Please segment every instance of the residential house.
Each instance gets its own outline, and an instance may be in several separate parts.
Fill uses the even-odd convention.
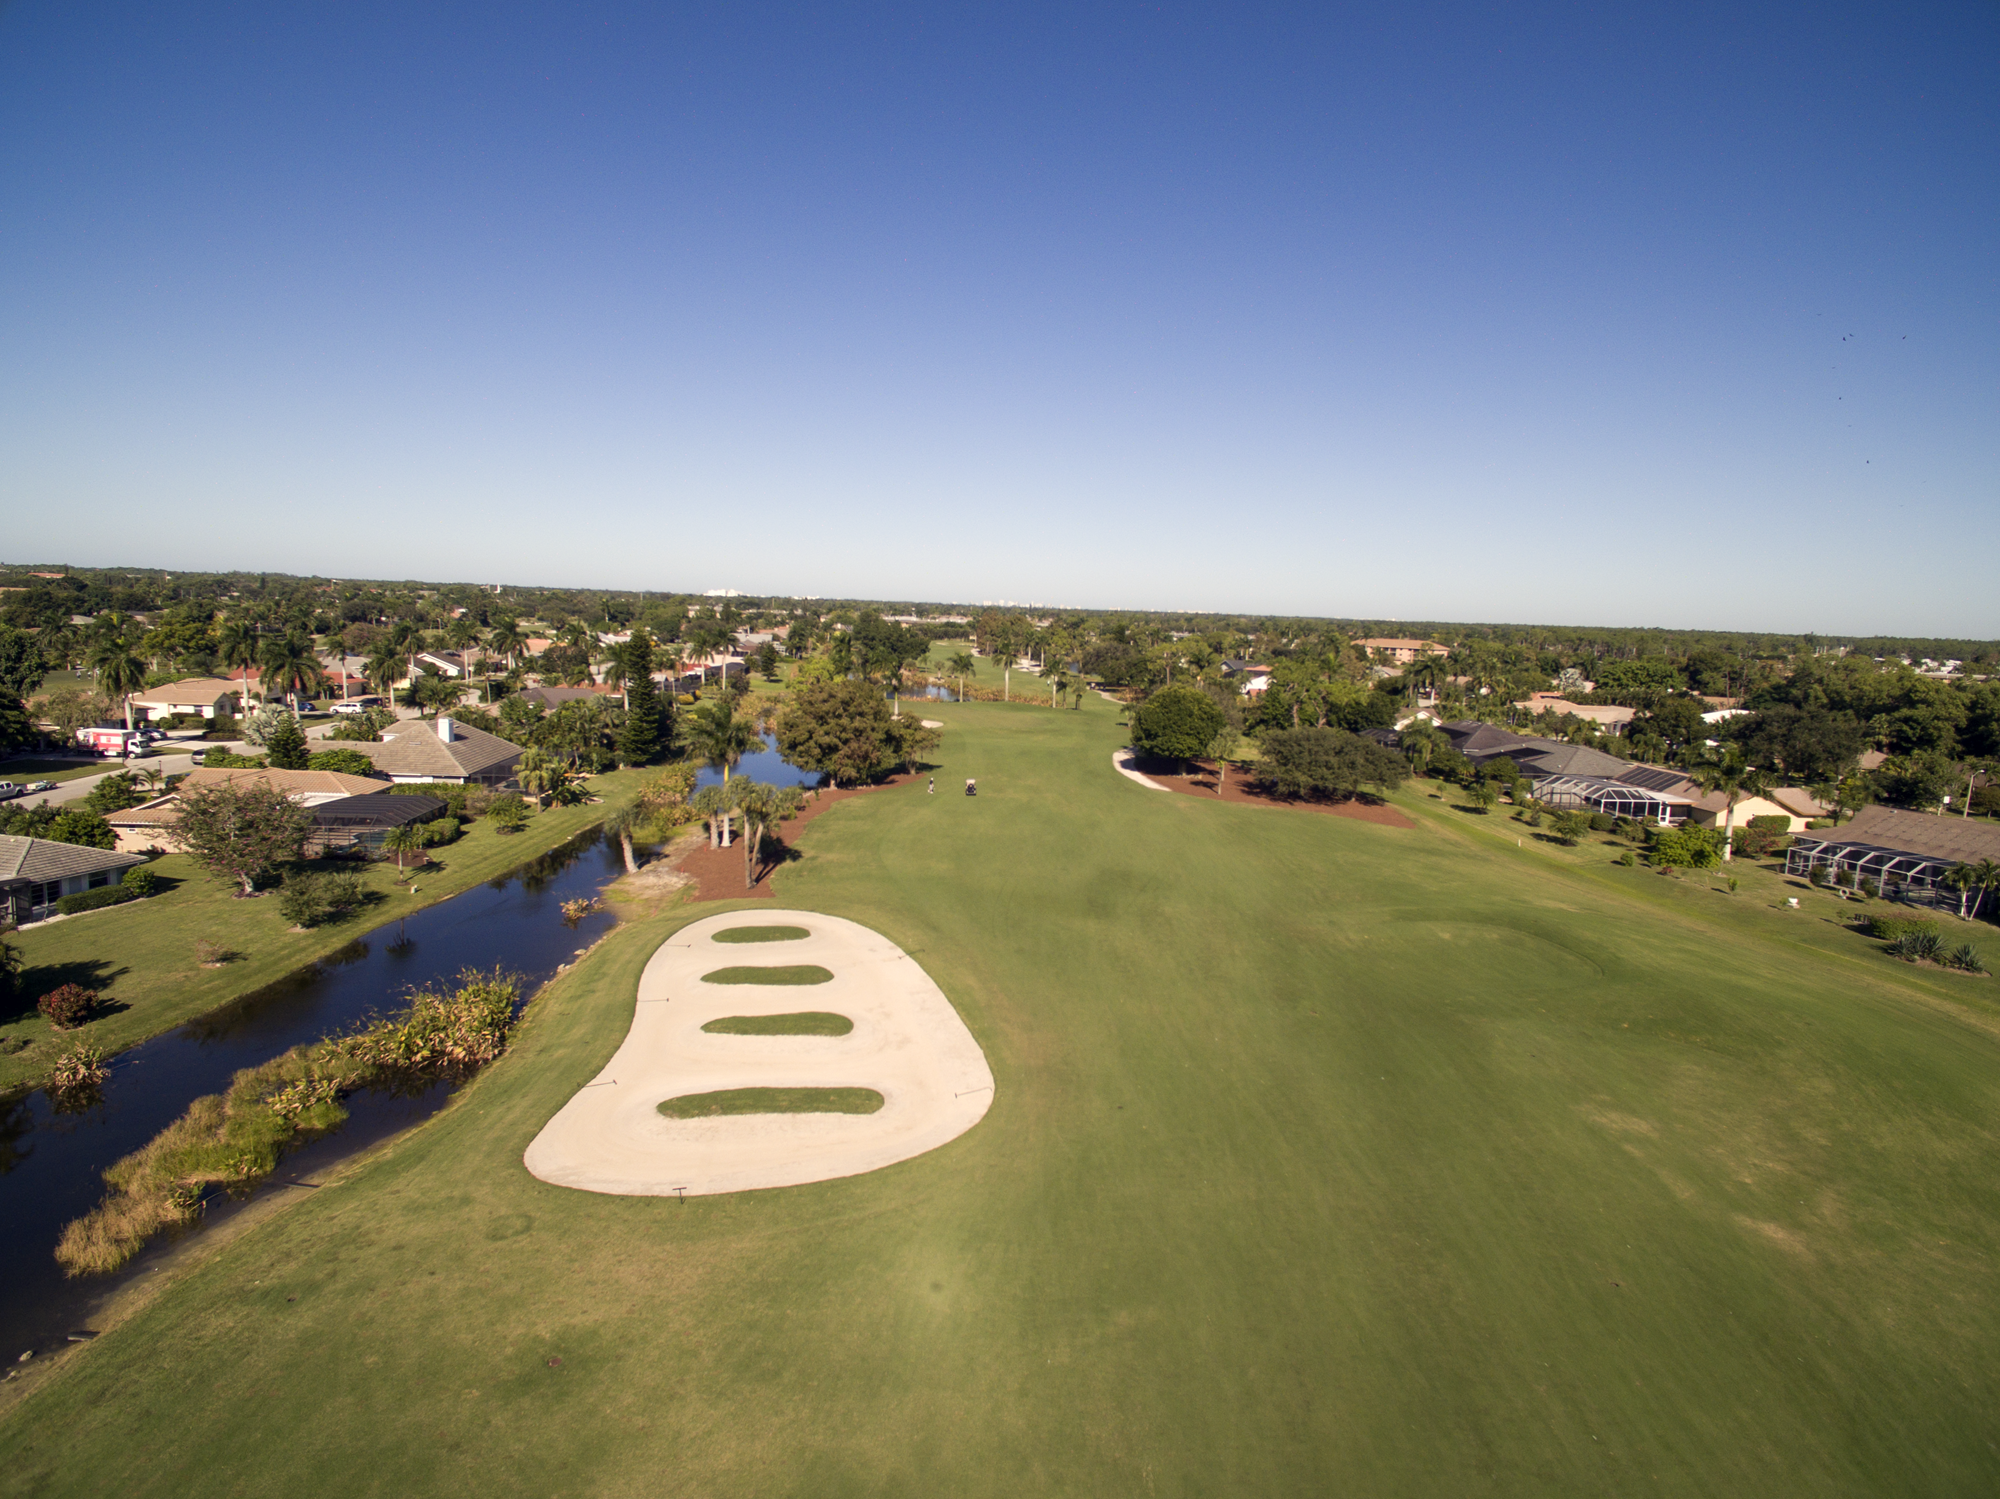
[[[397,783],[441,782],[499,787],[511,780],[523,748],[487,732],[441,716],[434,721],[405,720],[382,731],[382,742],[342,744],[367,756],[376,765],[378,773]]]
[[[616,699],[619,695],[617,690],[601,684],[593,684],[586,686],[538,686],[525,688],[516,695],[522,702],[537,703],[551,711],[565,703],[577,701]]]
[[[429,665],[435,672],[453,680],[460,680],[471,675],[471,664],[463,653],[452,651],[426,651],[418,653],[415,659],[420,667]]]
[[[169,794],[107,815],[119,852],[179,851],[180,846],[173,836],[173,826],[179,817],[179,797],[188,791],[223,784],[273,786],[306,807],[384,790],[382,780],[323,770],[287,770],[272,768],[201,768],[188,773]]]
[[[314,828],[304,849],[308,857],[319,857],[337,851],[379,852],[390,829],[408,824],[432,821],[444,811],[447,803],[437,797],[376,791],[323,802],[311,808]]]
[[[1739,796],[1735,805],[1733,824],[1735,828],[1746,828],[1753,817],[1785,817],[1788,831],[1795,834],[1806,830],[1808,822],[1831,817],[1831,809],[1823,806],[1804,788],[1785,787],[1754,795]],[[1722,828],[1728,819],[1728,799],[1724,793],[1717,791],[1700,795],[1689,818],[1700,826]]]
[[[62,896],[118,884],[129,869],[147,862],[142,856],[31,837],[0,835],[0,925],[21,925],[55,914],[54,907]]]
[[[1438,726],[1454,748],[1478,766],[1501,756],[1514,760],[1523,773],[1531,776],[1580,775],[1615,779],[1631,768],[1631,762],[1598,750],[1540,736],[1524,735],[1483,722],[1465,720],[1444,722]]]
[[[1809,877],[1814,869],[1824,869],[1838,882],[1873,879],[1884,895],[1918,904],[1956,906],[1959,894],[1941,882],[1957,864],[2000,861],[2000,823],[1871,806],[1862,809],[1845,825],[1795,835],[1787,853],[1786,873]]]
[[[1253,698],[1261,696],[1269,688],[1271,668],[1267,665],[1255,664],[1241,658],[1225,658],[1221,664],[1223,676],[1234,683],[1240,693]]]
[[[242,683],[216,678],[192,678],[169,683],[135,694],[132,700],[135,719],[157,720],[180,714],[197,714],[206,719],[237,716],[241,706]]]

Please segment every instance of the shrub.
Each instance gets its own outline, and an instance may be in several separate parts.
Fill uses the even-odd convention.
[[[1722,835],[1719,830],[1703,828],[1690,823],[1668,828],[1655,828],[1652,833],[1651,856],[1655,864],[1665,867],[1707,869],[1716,867],[1721,863]]]
[[[1879,883],[1874,877],[1863,877],[1860,882],[1860,892],[1869,899],[1879,898],[1881,892]]]
[[[1637,861],[1635,853],[1628,849],[1620,855],[1617,861],[1620,865],[1630,867],[1635,865]]]
[[[307,761],[307,768],[359,776],[373,776],[377,773],[374,762],[361,752],[350,749],[333,749],[311,753]]]
[[[1615,830],[1618,836],[1631,842],[1642,842],[1645,837],[1645,825],[1638,820],[1628,817],[1622,817],[1615,820]]]
[[[1590,816],[1580,811],[1560,811],[1552,819],[1552,827],[1557,837],[1565,846],[1576,846],[1590,829]]]
[[[1856,884],[1856,875],[1852,869],[1840,869],[1835,876],[1835,884],[1844,889],[1853,889]]]
[[[529,819],[529,811],[525,802],[517,794],[497,798],[488,809],[486,816],[502,833],[518,832]]]
[[[1929,961],[1934,962],[1942,961],[1945,951],[1943,939],[1935,930],[1911,932],[1899,937],[1887,945],[1886,952],[1907,962]]]
[[[444,813],[456,818],[478,817],[490,801],[490,796],[479,787],[445,782],[399,783],[386,788],[388,794],[426,796],[445,802]]]
[[[1896,917],[1883,914],[1863,918],[1862,925],[1867,934],[1878,940],[1889,942],[1905,936],[1926,933],[1936,933],[1937,923],[1929,918]]]
[[[264,768],[266,763],[265,757],[243,755],[221,750],[211,750],[206,753],[202,761],[204,768],[226,768],[247,769]]]
[[[421,825],[424,847],[442,846],[454,842],[461,835],[462,827],[458,819],[450,816],[441,816]]]
[[[1824,888],[1829,882],[1829,874],[1826,866],[1821,864],[1814,864],[1808,872],[1808,883],[1815,887]]]
[[[61,1030],[72,1029],[87,1023],[98,1006],[99,996],[96,991],[86,989],[75,983],[66,983],[42,996],[37,1005],[38,1012],[55,1028]]]
[[[136,898],[145,898],[157,893],[158,877],[153,870],[146,868],[136,868],[127,873],[122,882],[122,888],[131,893]]]
[[[195,952],[198,963],[205,967],[217,967],[240,958],[242,954],[211,938],[200,938],[195,941]]]
[[[1616,819],[1609,815],[1600,811],[1592,813],[1589,818],[1589,826],[1591,831],[1603,833],[1613,831],[1616,825]]]
[[[141,898],[143,892],[130,886],[130,882],[61,896],[56,903],[58,914],[71,915],[125,903]]]
[[[297,926],[311,927],[355,909],[365,900],[365,893],[358,876],[350,872],[317,874],[296,873],[288,876],[279,894],[279,908],[282,915]]]
[[[87,1042],[81,1042],[59,1056],[51,1069],[49,1084],[51,1091],[61,1093],[93,1088],[103,1082],[108,1075],[101,1048]]]
[[[1986,968],[1977,950],[1970,943],[1964,943],[1951,950],[1944,959],[1947,966],[1967,973],[1982,974],[1986,972]]]

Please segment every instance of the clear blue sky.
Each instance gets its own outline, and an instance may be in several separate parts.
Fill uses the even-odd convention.
[[[2000,12],[1993,6],[968,6],[137,4],[13,0],[0,21],[0,557],[639,587],[1437,618],[2000,635],[2000,130]]]

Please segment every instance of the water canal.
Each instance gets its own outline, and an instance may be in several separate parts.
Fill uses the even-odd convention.
[[[523,975],[528,994],[614,923],[607,913],[592,914],[570,928],[559,911],[562,901],[592,894],[624,870],[619,851],[593,830],[505,876],[370,933],[316,966],[116,1057],[99,1099],[81,1114],[57,1113],[43,1091],[0,1105],[0,1360],[61,1345],[132,1275],[147,1273],[166,1250],[157,1245],[116,1276],[66,1281],[52,1255],[65,1223],[89,1211],[102,1196],[101,1171],[151,1139],[199,1096],[222,1091],[236,1071],[348,1027],[372,1012],[394,1009],[410,989],[447,981],[466,967],[501,968]],[[442,1083],[413,1098],[363,1092],[347,1101],[352,1117],[341,1129],[286,1158],[268,1190],[277,1190],[436,1112],[450,1091]]]

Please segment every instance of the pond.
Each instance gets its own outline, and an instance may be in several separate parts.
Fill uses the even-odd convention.
[[[740,777],[780,787],[797,786],[807,789],[816,789],[824,779],[821,773],[802,770],[784,760],[777,750],[775,736],[767,733],[761,736],[762,749],[745,755],[731,771],[732,779]],[[705,767],[697,775],[696,788],[722,784],[723,777],[720,771]]]
[[[348,1027],[372,1012],[394,1010],[409,989],[447,981],[467,967],[502,968],[523,976],[528,994],[615,923],[609,913],[593,913],[571,929],[560,914],[563,900],[590,895],[624,871],[619,849],[592,830],[512,873],[372,932],[302,972],[116,1057],[99,1100],[81,1114],[57,1113],[39,1090],[0,1107],[0,1362],[60,1345],[126,1280],[149,1269],[167,1249],[156,1245],[117,1275],[66,1282],[52,1255],[64,1224],[93,1208],[103,1195],[102,1170],[151,1139],[196,1097],[224,1090],[234,1072]],[[414,1098],[364,1092],[347,1101],[352,1117],[340,1130],[285,1158],[267,1190],[277,1190],[433,1113],[449,1094],[441,1083]]]

